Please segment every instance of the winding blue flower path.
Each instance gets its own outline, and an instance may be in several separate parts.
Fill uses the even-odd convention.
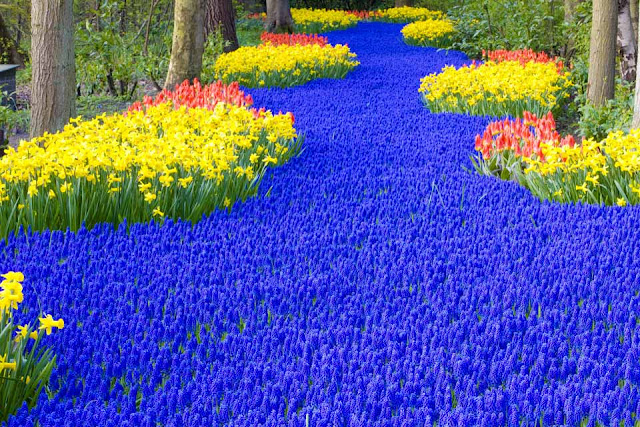
[[[363,64],[342,81],[319,80],[297,88],[253,91],[256,105],[295,113],[299,130],[307,135],[303,154],[265,178],[260,196],[234,208],[231,214],[219,212],[197,224],[136,225],[116,232],[105,226],[75,234],[57,232],[12,239],[0,254],[0,268],[25,271],[26,320],[42,309],[66,320],[66,329],[46,338],[59,357],[50,401],[44,394],[34,411],[20,410],[14,425],[28,425],[37,418],[43,426],[142,426],[269,425],[352,426],[511,425],[577,425],[582,421],[631,426],[640,414],[640,265],[639,209],[543,204],[517,185],[468,173],[474,138],[488,120],[450,114],[430,114],[421,104],[417,91],[421,77],[448,64],[461,65],[467,58],[461,53],[404,46],[398,24],[360,24],[357,28],[328,35],[332,43],[348,43]]]

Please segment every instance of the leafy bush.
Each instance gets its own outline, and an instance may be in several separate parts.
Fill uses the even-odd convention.
[[[464,51],[472,57],[479,58],[482,49],[490,50],[505,49],[519,49],[530,48],[536,51],[544,51],[556,54],[560,53],[565,39],[563,32],[563,12],[562,3],[542,0],[512,0],[508,1],[488,0],[467,0],[449,9],[447,13],[449,17],[457,23],[454,48]]]
[[[633,116],[634,86],[619,80],[616,85],[615,98],[607,101],[605,105],[601,107],[595,107],[586,101],[582,101],[579,109],[581,116],[578,124],[581,135],[587,138],[591,138],[599,141],[607,137],[608,134],[616,130],[629,131]]]

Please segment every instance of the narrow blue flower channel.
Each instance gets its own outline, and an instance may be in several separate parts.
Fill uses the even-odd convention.
[[[295,113],[297,129],[306,135],[304,153],[266,176],[259,196],[235,207],[231,213],[218,212],[196,224],[132,225],[128,231],[105,226],[76,233],[48,232],[13,238],[0,248],[0,269],[25,272],[25,320],[42,310],[65,319],[65,329],[45,339],[59,357],[49,396],[43,393],[34,411],[20,410],[12,425],[73,426],[157,426],[262,425],[323,426],[574,425],[584,422],[632,426],[640,415],[640,260],[639,209],[541,203],[518,185],[469,173],[474,134],[481,132],[489,119],[451,114],[431,114],[422,106],[418,92],[420,78],[449,64],[462,65],[467,59],[462,53],[404,46],[399,25],[371,23],[329,34],[331,43],[348,43],[363,64],[343,80],[318,80],[297,88],[254,90],[255,105]]]

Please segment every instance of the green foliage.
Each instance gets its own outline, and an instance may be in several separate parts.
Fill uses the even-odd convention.
[[[215,80],[214,69],[215,62],[222,53],[226,43],[220,30],[215,33],[210,35],[205,44],[205,48],[203,56],[203,67],[201,76],[201,80],[206,83],[211,82]]]
[[[450,8],[447,15],[456,22],[457,39],[453,47],[464,51],[473,57],[480,57],[482,49],[488,50],[505,49],[509,50],[530,48],[536,51],[544,51],[556,54],[560,52],[565,39],[563,32],[563,3],[558,0],[513,0],[509,1],[487,0],[465,0]]]
[[[89,94],[108,92],[114,96],[125,96],[130,94],[143,74],[140,64],[141,50],[136,47],[140,44],[135,34],[123,32],[118,22],[109,18],[117,14],[119,5],[117,1],[106,1],[96,13],[99,25],[87,20],[78,28],[76,42],[76,57],[77,81]]]
[[[588,103],[583,101],[580,110],[581,115],[579,123],[580,134],[586,138],[592,138],[598,141],[603,140],[611,132],[619,129],[628,133],[633,116],[634,88],[629,84],[619,80],[616,86],[616,95],[614,99],[608,101],[604,106],[597,108]]]
[[[16,369],[5,369],[0,372],[0,420],[5,422],[26,402],[29,408],[34,407],[43,388],[47,385],[56,362],[56,358],[49,349],[44,349],[39,345],[43,334],[39,334],[35,342],[30,345],[29,340],[25,338],[16,344],[13,336],[16,327],[10,317],[6,315],[0,319],[0,354],[8,361],[16,361]],[[33,331],[30,327],[27,331],[27,335]]]
[[[24,274],[17,272],[2,274],[0,302],[0,422],[6,423],[11,415],[15,413],[26,402],[29,408],[35,406],[41,391],[48,384],[56,359],[50,349],[42,349],[39,345],[43,336],[52,332],[53,328],[61,329],[65,326],[63,319],[55,320],[49,315],[40,318],[40,332],[30,325],[19,326],[15,323],[12,311],[18,309],[18,305],[23,301],[23,286]]]

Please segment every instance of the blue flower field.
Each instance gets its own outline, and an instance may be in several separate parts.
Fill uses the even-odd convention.
[[[454,114],[430,114],[417,94],[421,76],[468,61],[463,53],[405,45],[400,24],[360,23],[356,28],[328,34],[331,43],[347,43],[362,64],[342,80],[317,80],[295,88],[250,90],[258,106],[295,113],[296,129],[305,137],[302,155],[265,175],[259,195],[227,213],[220,210],[195,225],[167,221],[164,225],[101,226],[76,233],[46,232],[9,239],[0,252],[0,271],[25,271],[25,300],[19,315],[29,320],[42,310],[65,319],[65,330],[46,338],[58,358],[49,389],[32,412],[22,408],[10,425],[71,426],[283,426],[431,426],[636,425],[640,424],[640,211],[637,207],[618,208],[542,202],[516,184],[474,174],[469,156],[474,153],[474,139],[492,119]]]

